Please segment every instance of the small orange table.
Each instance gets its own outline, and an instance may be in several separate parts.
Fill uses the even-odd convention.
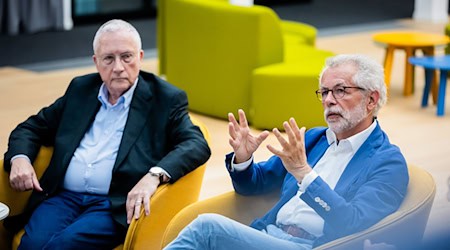
[[[373,40],[378,43],[387,44],[384,63],[385,75],[385,82],[388,89],[389,90],[393,59],[395,49],[400,49],[404,50],[406,54],[405,61],[405,69],[404,90],[403,92],[404,96],[412,95],[414,91],[414,66],[408,62],[408,58],[415,56],[417,50],[421,50],[426,55],[431,56],[435,56],[435,46],[442,46],[447,45],[450,41],[449,37],[443,35],[409,31],[395,31],[391,32],[384,32],[373,35]],[[433,99],[436,103],[437,95],[437,74],[435,78],[435,84],[433,84]]]

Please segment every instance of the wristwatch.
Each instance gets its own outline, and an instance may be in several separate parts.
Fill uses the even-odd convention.
[[[153,167],[149,169],[148,173],[152,176],[158,177],[160,181],[160,183],[163,183],[164,172],[162,168],[158,167]]]

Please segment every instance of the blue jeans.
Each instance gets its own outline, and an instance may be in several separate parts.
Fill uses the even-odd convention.
[[[25,249],[81,249],[85,250],[92,249],[111,249],[122,243],[126,233],[126,229],[121,225],[115,222],[111,215],[110,206],[110,202],[107,196],[84,194],[67,191],[62,191],[57,195],[41,203],[33,213],[28,223],[25,227],[25,233],[22,238],[19,247],[20,250]]]
[[[175,249],[184,250],[204,250],[209,249],[238,250],[242,249],[251,250],[276,249],[291,250],[308,250],[312,248],[312,241],[291,236],[275,226],[269,225],[266,230],[260,231],[220,215],[216,214],[202,214],[181,231],[177,238],[166,247],[165,250],[171,250]]]

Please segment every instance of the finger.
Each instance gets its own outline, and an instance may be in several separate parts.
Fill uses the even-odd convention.
[[[291,117],[289,120],[290,125],[294,132],[294,134],[297,140],[300,140],[301,138],[300,134],[300,130],[294,118]]]
[[[36,176],[34,174],[32,179],[33,187],[36,190],[41,192],[42,191],[43,191],[42,187],[41,187],[39,182]]]
[[[289,143],[294,145],[295,143],[296,145],[296,139],[293,131],[289,123],[285,121],[284,123],[283,121],[283,126],[286,132],[286,134],[288,137]]]
[[[230,122],[235,125],[238,125],[236,118],[235,118],[233,113],[229,112],[231,113],[228,113],[228,118],[229,122]]]
[[[20,181],[16,183],[16,187],[18,191],[26,191],[25,181],[24,183],[24,181]]]
[[[270,135],[269,131],[265,130],[266,131],[261,132],[257,138],[258,145],[259,144],[260,144]]]
[[[231,121],[228,125],[229,130],[229,134],[232,139],[236,139],[236,132],[235,127]]]
[[[273,133],[276,137],[282,147],[284,148],[288,147],[288,143],[287,142],[283,137],[280,132],[277,128],[274,128],[273,131]]]
[[[279,156],[281,159],[283,155],[283,152],[282,151],[277,149],[270,145],[267,145],[267,149],[275,155]]]
[[[145,213],[147,216],[150,214],[150,198],[147,196],[146,195],[143,199],[143,202]]]
[[[239,123],[241,127],[246,128],[248,127],[248,122],[246,118],[245,112],[241,109],[238,110],[239,116]]]
[[[127,224],[130,224],[131,222],[131,221],[133,214],[134,208],[134,204],[127,200],[126,204],[127,218]]]
[[[138,200],[140,201],[136,201],[134,208],[134,215],[135,219],[138,219],[140,216],[140,211],[142,203],[142,201]]]
[[[28,178],[30,179],[26,179],[24,182],[24,186],[25,190],[32,190],[33,188],[33,182],[32,178]]]
[[[301,127],[299,131],[301,142],[302,140],[303,144],[304,146],[305,139],[305,135],[306,129],[307,128],[303,127],[302,128]]]

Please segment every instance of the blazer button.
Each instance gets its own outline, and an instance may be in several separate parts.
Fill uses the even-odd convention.
[[[315,202],[318,202],[322,200],[318,197],[315,197],[314,201],[315,199]]]
[[[329,212],[331,209],[329,206],[326,206],[325,209],[325,211]]]

